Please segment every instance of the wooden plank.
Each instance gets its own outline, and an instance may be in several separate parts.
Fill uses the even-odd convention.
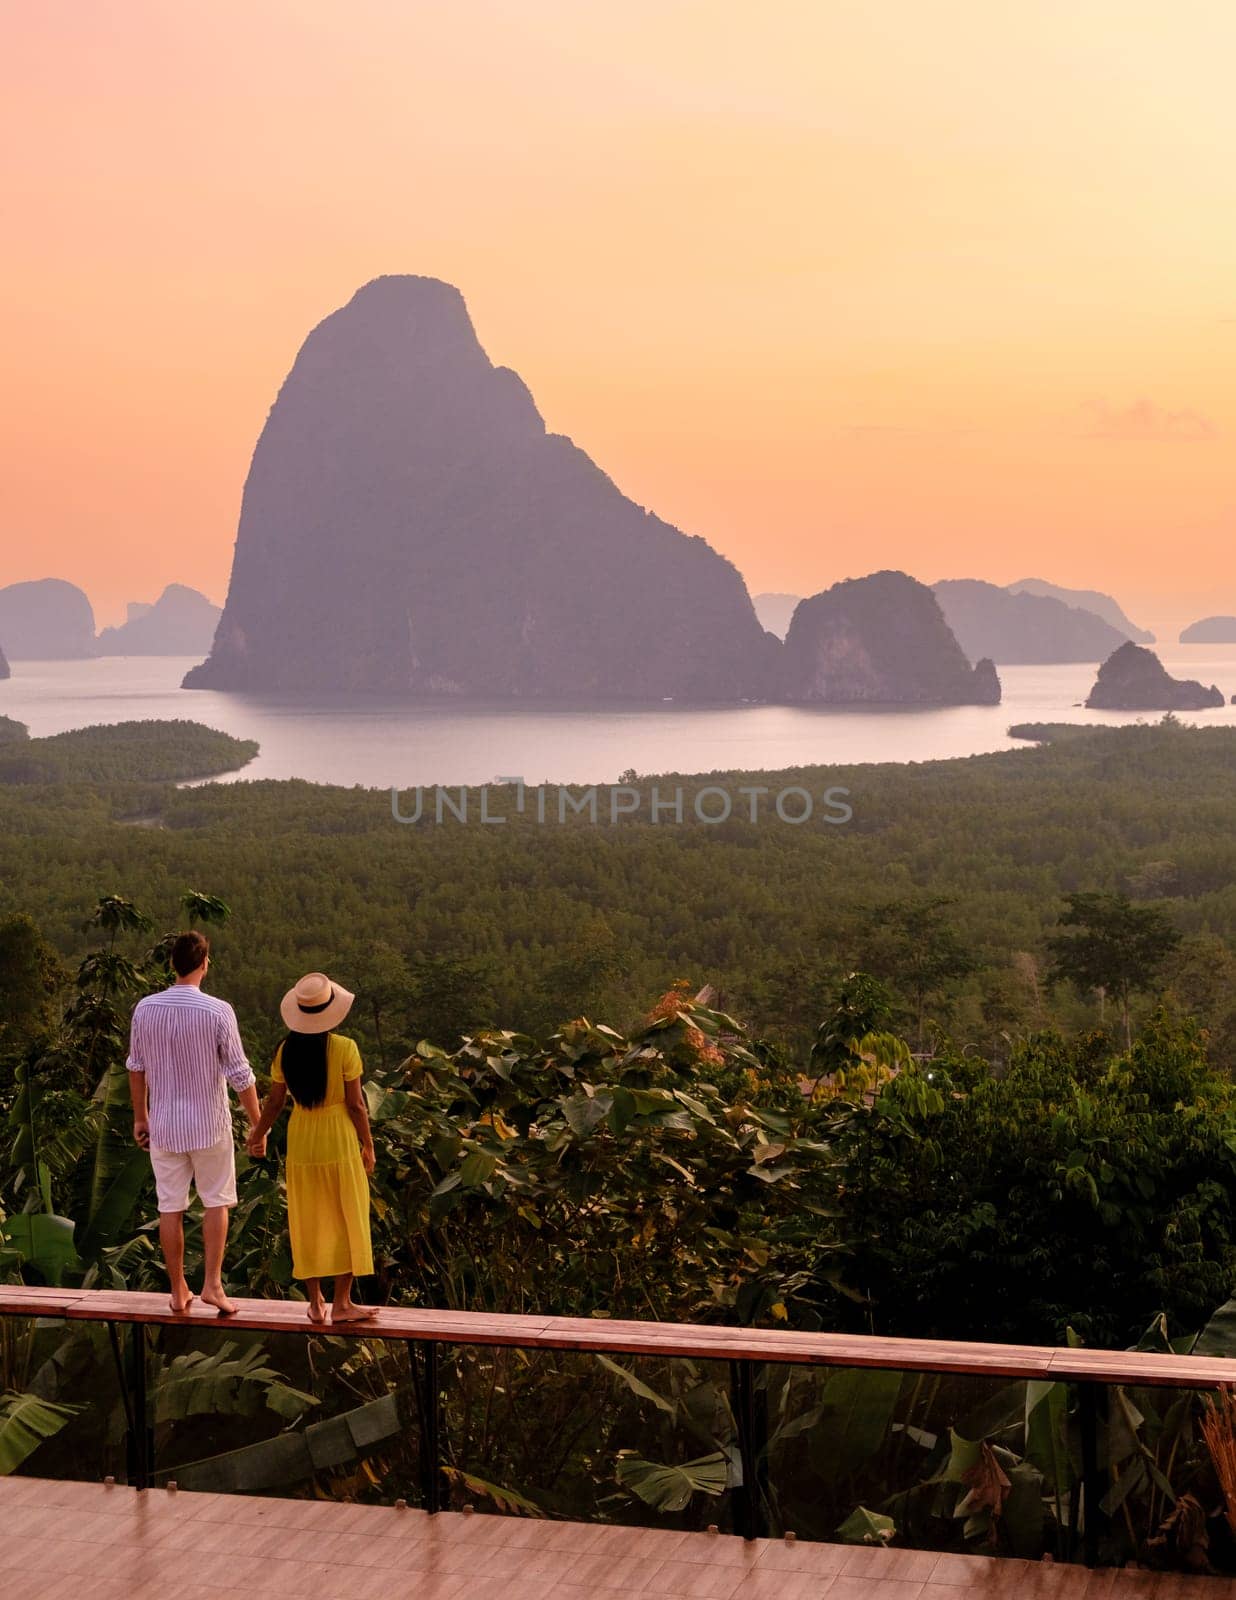
[[[53,1317],[66,1315],[69,1307],[82,1299],[89,1291],[65,1291],[52,1288],[18,1285],[2,1285],[0,1289],[0,1314],[39,1317]]]
[[[1180,1387],[1209,1387],[1236,1382],[1236,1360],[1131,1352],[809,1333],[778,1329],[664,1323],[603,1318],[563,1318],[505,1315],[398,1306],[383,1308],[374,1320],[326,1329],[341,1335],[632,1356],[688,1357],[710,1361],[754,1360],[778,1363],[920,1371],[997,1378],[1039,1378]],[[72,1320],[108,1321],[285,1334],[321,1334],[322,1328],[309,1322],[304,1302],[237,1299],[238,1315],[224,1318],[198,1300],[188,1316],[173,1314],[165,1295],[107,1290],[57,1290],[0,1285],[0,1315],[62,1316]]]
[[[1073,1381],[1091,1381],[1109,1384],[1210,1388],[1236,1383],[1236,1359],[1179,1355],[1156,1352],[1109,1351],[1083,1348],[1053,1351],[1051,1370],[1052,1377]]]

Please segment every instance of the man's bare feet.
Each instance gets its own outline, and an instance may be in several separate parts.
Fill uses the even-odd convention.
[[[184,1315],[188,1313],[194,1301],[194,1293],[185,1285],[173,1288],[170,1298],[170,1308],[175,1315]]]
[[[228,1316],[236,1314],[238,1308],[228,1297],[221,1287],[209,1286],[203,1289],[201,1296],[203,1302],[214,1307],[220,1316]]]
[[[349,1299],[348,1301],[334,1304],[332,1308],[332,1322],[344,1322],[373,1319],[377,1314],[378,1308],[357,1303]]]

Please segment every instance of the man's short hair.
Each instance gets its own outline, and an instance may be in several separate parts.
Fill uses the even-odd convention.
[[[173,942],[170,959],[174,971],[181,977],[186,977],[200,968],[208,956],[210,947],[207,938],[196,930],[180,933]]]

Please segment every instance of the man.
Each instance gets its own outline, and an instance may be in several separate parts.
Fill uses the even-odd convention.
[[[160,1238],[170,1282],[172,1311],[187,1313],[194,1297],[185,1280],[183,1214],[188,1206],[191,1181],[203,1203],[204,1285],[201,1298],[224,1316],[237,1310],[223,1289],[222,1270],[230,1207],[236,1204],[235,1148],[226,1086],[230,1084],[253,1126],[260,1120],[260,1110],[253,1073],[245,1056],[232,1006],[201,991],[210,963],[208,940],[199,932],[180,933],[172,946],[171,963],[177,979],[168,989],[139,1001],[133,1014],[128,1065],[136,1142],[149,1152],[155,1176],[160,1217]]]

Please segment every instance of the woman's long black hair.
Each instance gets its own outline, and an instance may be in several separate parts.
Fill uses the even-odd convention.
[[[320,1105],[325,1098],[327,1083],[327,1051],[330,1032],[308,1033],[290,1031],[282,1044],[281,1065],[285,1083],[296,1104],[306,1109]]]

